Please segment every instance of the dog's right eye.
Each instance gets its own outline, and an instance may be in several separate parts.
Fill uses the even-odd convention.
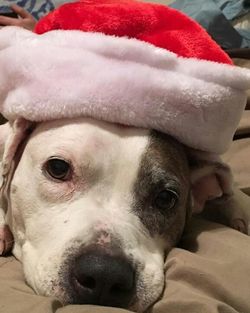
[[[156,207],[162,211],[170,210],[175,207],[176,204],[178,200],[178,196],[177,192],[174,191],[169,189],[167,189],[158,193],[158,194],[154,200],[154,203],[155,207]]]
[[[62,159],[56,158],[51,158],[53,159],[49,159],[45,164],[45,167],[44,167],[46,174],[55,179],[63,181],[69,180],[71,176],[71,168],[70,164],[66,161]]]

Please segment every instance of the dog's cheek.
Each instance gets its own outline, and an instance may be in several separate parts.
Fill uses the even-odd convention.
[[[161,296],[164,288],[164,255],[165,257],[164,248],[165,242],[158,236],[151,236],[146,228],[141,222],[138,217],[134,215],[133,219],[128,224],[128,229],[125,222],[117,231],[122,239],[122,247],[126,255],[133,260],[133,263],[136,270],[136,297],[131,309],[137,312],[143,312]]]
[[[23,247],[22,251],[23,253],[23,264],[24,274],[27,282],[34,290],[37,294],[45,296],[51,296],[55,295],[55,290],[59,284],[58,273],[60,262],[60,258],[59,254],[57,255],[47,255],[46,256],[46,251],[42,257],[42,251],[38,254],[29,243],[26,242]]]
[[[37,192],[40,199],[45,202],[52,203],[58,203],[67,201],[71,200],[76,190],[76,186],[75,186],[74,182],[70,181],[71,182],[54,182],[49,180],[44,177],[40,177],[39,184],[37,188]]]
[[[137,287],[136,298],[137,296],[136,308],[138,312],[143,312],[160,298],[164,289],[164,277],[165,279],[164,270],[164,254],[162,248],[158,248],[153,250],[149,249],[146,251],[139,251],[140,256],[137,258],[141,260],[138,267]],[[151,246],[151,244],[148,245]]]

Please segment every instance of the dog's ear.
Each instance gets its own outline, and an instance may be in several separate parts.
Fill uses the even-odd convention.
[[[222,161],[217,155],[207,154],[209,153],[198,152],[193,150],[189,152],[189,156],[191,172],[191,186],[193,202],[192,205],[192,213],[200,213],[204,208],[207,202],[211,202],[218,199],[228,199],[233,193],[232,176],[230,168],[225,164]]]
[[[25,140],[28,136],[32,127],[31,123],[23,119],[18,119],[11,123],[7,123],[0,126],[0,193],[0,255],[5,254],[12,248],[13,242],[13,237],[9,227],[6,223],[5,217],[9,207],[9,186],[16,167],[20,158],[22,147]]]
[[[10,135],[12,130],[11,131],[11,127],[9,123],[8,122],[2,125],[0,125],[0,161],[1,161],[3,156],[5,144],[9,135]]]
[[[6,253],[10,250],[12,246],[13,240],[12,234],[9,228],[5,223],[5,213],[2,207],[2,202],[0,198],[0,255],[2,255]],[[3,182],[2,169],[2,165],[1,163],[3,156],[7,139],[11,134],[12,133],[12,129],[9,123],[6,123],[0,126],[0,188],[2,188]]]
[[[202,212],[202,216],[208,219],[218,223],[224,224],[244,233],[250,234],[250,215],[249,211],[250,203],[250,198],[241,191],[237,189],[233,183],[233,179],[230,167],[223,162],[218,155],[214,155],[203,152],[199,152],[194,150],[188,150],[188,154],[191,172],[192,211],[193,215]]]
[[[3,172],[3,176],[7,174],[10,170],[11,164],[14,160],[17,153],[18,149],[29,134],[33,124],[30,122],[22,118],[18,118],[12,123],[8,123],[3,125],[2,127],[6,126],[5,127],[3,134],[3,144],[4,142],[3,149],[2,164]]]
[[[5,208],[5,202],[6,194],[8,187],[10,179],[11,181],[12,176],[20,157],[20,148],[25,140],[28,136],[32,127],[32,123],[21,118],[19,118],[12,123],[8,123],[1,126],[2,130],[0,142],[0,149],[2,154],[1,167],[1,173],[2,179],[0,193],[2,205],[2,208]]]

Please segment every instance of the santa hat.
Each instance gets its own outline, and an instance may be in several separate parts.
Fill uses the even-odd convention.
[[[0,32],[0,111],[10,121],[22,118],[34,122],[82,116],[128,125],[153,129],[170,134],[186,145],[196,149],[212,153],[222,153],[228,148],[246,103],[245,89],[250,88],[250,72],[233,66],[231,60],[198,24],[180,12],[162,5],[125,0],[85,0],[63,5],[38,22],[34,33],[20,28],[12,27],[4,27]]]

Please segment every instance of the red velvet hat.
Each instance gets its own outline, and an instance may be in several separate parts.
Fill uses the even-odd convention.
[[[228,56],[216,43],[200,25],[182,13],[176,10],[163,5],[149,3],[145,3],[132,0],[85,0],[77,2],[65,4],[39,21],[34,32],[41,34],[53,30],[61,29],[66,30],[80,30],[86,32],[99,32],[111,36],[134,38],[175,53],[179,56],[191,58],[196,58],[229,64],[233,64],[231,60]]]

